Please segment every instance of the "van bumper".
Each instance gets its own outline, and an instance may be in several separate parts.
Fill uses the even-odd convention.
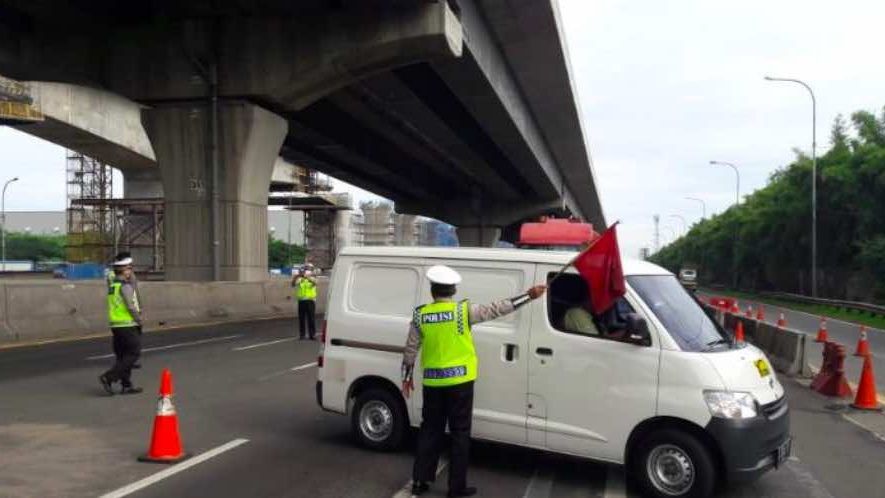
[[[789,408],[784,397],[772,404],[761,407],[760,413],[756,418],[739,420],[718,418],[712,418],[706,429],[717,443],[722,453],[727,481],[737,483],[755,480],[767,471],[778,467],[784,463],[791,450],[791,438],[789,432]]]

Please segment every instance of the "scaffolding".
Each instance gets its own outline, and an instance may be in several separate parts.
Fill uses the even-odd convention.
[[[110,235],[114,220],[114,215],[108,205],[102,202],[89,205],[81,203],[83,199],[98,200],[110,200],[113,192],[113,175],[111,167],[77,152],[68,151],[66,163],[67,183],[67,233],[66,256],[68,261],[76,263],[92,262],[101,263],[108,261],[113,255],[108,248],[113,242]]]

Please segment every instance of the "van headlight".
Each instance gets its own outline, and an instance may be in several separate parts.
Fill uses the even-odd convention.
[[[757,410],[755,400],[750,393],[744,392],[712,391],[704,391],[704,398],[712,416],[717,417],[731,419],[745,419],[757,417]]]

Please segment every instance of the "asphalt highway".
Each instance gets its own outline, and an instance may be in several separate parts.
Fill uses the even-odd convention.
[[[144,334],[143,368],[134,372],[134,382],[146,389],[141,395],[105,396],[95,378],[109,365],[110,339],[93,339],[0,350],[0,497],[242,497],[335,497],[402,498],[412,465],[414,436],[402,451],[381,454],[359,448],[350,440],[348,418],[320,411],[315,400],[317,342],[297,341],[292,321],[272,320]],[[885,496],[885,442],[842,417],[844,413],[802,386],[784,378],[791,402],[795,457],[751,486],[721,491],[721,497],[832,497]],[[549,498],[638,496],[619,467],[497,444],[474,443],[469,481],[486,497]],[[136,458],[147,450],[156,407],[160,370],[166,366],[173,372],[176,405],[184,447],[195,457],[175,466],[141,463]],[[445,466],[431,497],[445,496]]]

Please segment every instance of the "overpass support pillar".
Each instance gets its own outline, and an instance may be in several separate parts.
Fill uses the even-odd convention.
[[[220,267],[220,280],[253,281],[267,279],[268,251],[267,194],[274,165],[287,131],[287,120],[252,104],[239,101],[223,101],[218,104],[217,115],[217,191],[219,208],[217,219]],[[211,114],[208,106],[201,102],[157,107],[142,111],[142,119],[157,158],[165,197],[165,271],[167,280],[207,281],[213,278],[212,255],[212,165]]]
[[[459,241],[459,245],[463,247],[493,247],[499,241],[502,230],[500,227],[478,226],[459,226],[456,230]]]

